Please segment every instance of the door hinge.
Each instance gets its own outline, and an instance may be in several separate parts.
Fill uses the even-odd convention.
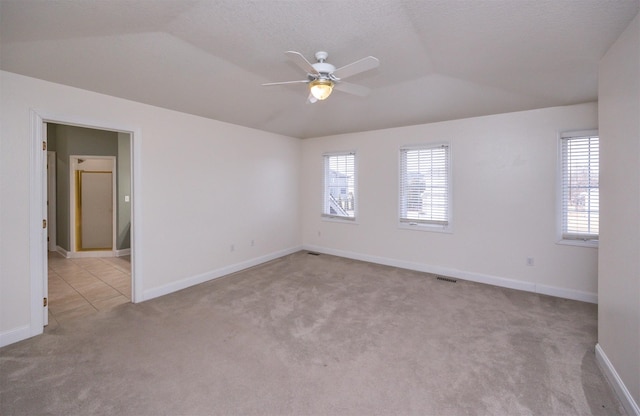
[[[45,141],[42,142],[43,147],[43,151],[46,151],[47,149],[47,142]]]
[[[48,299],[49,298],[45,297],[43,299],[43,307],[47,307],[48,303]]]
[[[47,220],[45,219],[43,219],[42,224],[42,228],[46,228],[47,226]]]

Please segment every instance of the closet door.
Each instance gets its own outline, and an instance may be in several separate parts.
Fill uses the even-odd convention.
[[[85,171],[81,170],[77,172],[78,184],[78,205],[79,233],[78,250],[112,250],[113,236],[113,181],[112,172],[98,171]]]

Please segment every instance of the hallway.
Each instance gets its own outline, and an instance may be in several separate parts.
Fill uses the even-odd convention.
[[[55,252],[49,252],[48,257],[49,313],[49,327],[58,326],[66,321],[91,315],[131,301],[131,269],[130,256],[103,258],[81,258],[67,259]]]

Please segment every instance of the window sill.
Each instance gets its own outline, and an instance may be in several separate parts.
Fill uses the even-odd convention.
[[[415,231],[432,232],[452,234],[453,232],[452,228],[449,224],[448,226],[437,225],[421,224],[399,223],[398,226],[399,229],[410,230]]]
[[[582,240],[566,239],[562,239],[556,242],[556,243],[560,245],[565,245],[583,247],[591,248],[595,248],[597,249],[599,244],[599,240]]]
[[[352,224],[359,224],[356,220],[356,218],[348,217],[335,216],[323,214],[321,217],[322,221],[341,223]]]

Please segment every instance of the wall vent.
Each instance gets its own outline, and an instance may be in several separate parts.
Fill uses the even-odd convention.
[[[436,276],[436,279],[439,280],[448,282],[452,283],[456,283],[457,281],[458,280],[446,277],[440,276]]]
[[[308,252],[307,254],[315,256],[319,256],[320,254],[321,253],[313,252]]]

